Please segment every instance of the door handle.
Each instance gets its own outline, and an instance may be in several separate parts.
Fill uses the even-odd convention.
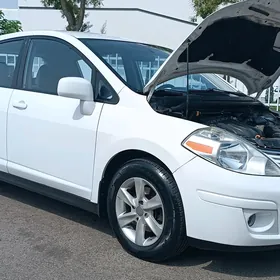
[[[26,105],[25,101],[21,100],[22,101],[13,101],[12,106],[15,108],[23,110],[27,108],[27,103]]]

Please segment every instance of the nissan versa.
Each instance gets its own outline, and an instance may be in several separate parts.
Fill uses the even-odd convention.
[[[279,221],[280,195],[280,120],[279,115],[249,95],[260,94],[274,83],[280,74],[280,0],[248,0],[224,8],[206,18],[176,50],[170,51],[165,48],[132,41],[88,33],[48,31],[16,33],[0,36],[0,179],[83,208],[108,218],[116,236],[124,249],[138,258],[156,262],[171,258],[193,245],[226,245],[256,249],[280,244]],[[248,94],[241,93],[221,78],[221,74],[236,77],[248,88]]]

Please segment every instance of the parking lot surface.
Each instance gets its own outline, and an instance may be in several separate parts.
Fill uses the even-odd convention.
[[[280,279],[280,251],[251,253],[228,253],[194,250],[191,255],[185,254],[179,258],[170,262],[162,264],[154,264],[142,261],[132,257],[125,252],[114,237],[106,221],[101,220],[97,217],[85,211],[21,189],[4,183],[0,187],[0,280],[25,280],[55,279],[80,280],[84,279],[105,280],[145,279],[150,280],[178,279],[197,280],[224,279]]]

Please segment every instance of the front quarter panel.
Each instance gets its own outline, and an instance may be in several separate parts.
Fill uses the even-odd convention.
[[[181,146],[181,142],[191,133],[195,130],[204,126],[178,118],[166,116],[155,112],[147,102],[146,97],[135,93],[125,87],[119,94],[121,101],[116,105],[105,104],[100,119],[97,136],[96,152],[93,184],[92,201],[96,203],[98,199],[99,185],[107,165],[114,156],[123,151],[132,150],[138,150],[146,152],[156,157],[168,167],[171,172],[175,171],[184,164],[193,159],[196,156]]]

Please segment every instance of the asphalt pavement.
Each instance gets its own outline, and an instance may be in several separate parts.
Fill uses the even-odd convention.
[[[189,280],[234,279],[280,279],[280,251],[251,253],[223,253],[219,252],[194,250],[191,254],[184,254],[178,259],[160,265],[146,262],[134,258],[125,252],[114,237],[107,222],[85,211],[76,208],[7,184],[1,184],[0,189],[0,280],[39,280],[43,279],[74,280],[92,279],[97,280],[129,280],[133,279],[162,280],[185,279]]]

